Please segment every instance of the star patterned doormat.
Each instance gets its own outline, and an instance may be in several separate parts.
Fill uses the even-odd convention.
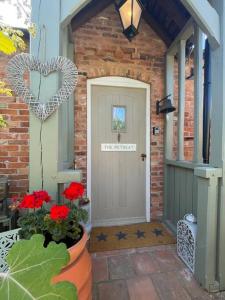
[[[137,248],[153,246],[160,245],[172,244],[176,243],[175,237],[170,233],[162,223],[158,222],[154,222],[150,223],[145,223],[128,225],[108,227],[99,227],[93,228],[91,233],[90,240],[89,248],[90,252],[97,252],[115,250],[131,248]]]

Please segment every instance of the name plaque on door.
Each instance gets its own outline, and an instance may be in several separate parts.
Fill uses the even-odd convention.
[[[136,150],[136,144],[115,144],[112,143],[108,144],[101,144],[101,151],[108,152],[106,151],[111,152],[109,151],[114,152],[135,152]]]

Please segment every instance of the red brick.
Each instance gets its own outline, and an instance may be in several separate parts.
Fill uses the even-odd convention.
[[[74,152],[76,157],[77,167],[83,171],[83,182],[86,183],[87,163],[87,78],[94,78],[102,76],[119,76],[126,77],[142,81],[151,85],[151,122],[151,126],[159,126],[162,132],[157,136],[151,136],[151,175],[152,203],[151,216],[152,220],[162,217],[163,205],[163,161],[164,141],[163,137],[164,117],[161,115],[157,116],[155,112],[155,101],[163,97],[164,93],[165,56],[166,48],[164,44],[152,29],[142,20],[140,27],[139,34],[132,42],[129,42],[122,33],[121,23],[118,14],[115,9],[114,5],[110,5],[97,16],[92,18],[73,33],[75,48],[75,62],[80,72],[79,81],[75,93],[75,139]],[[0,111],[8,121],[8,128],[1,129],[0,138],[7,143],[0,146],[0,154],[2,161],[6,161],[7,157],[12,158],[11,163],[17,157],[22,166],[17,168],[8,170],[13,175],[20,174],[28,179],[29,149],[29,113],[28,106],[19,99],[21,98],[0,96],[0,103],[6,105]],[[193,155],[193,140],[186,138],[194,135],[193,129],[194,119],[193,108],[194,106],[193,95],[194,88],[193,81],[186,81],[185,124],[185,146],[184,153],[186,159],[191,160]],[[10,58],[0,54],[0,72],[1,78],[6,78],[5,67]],[[177,62],[175,62],[174,104],[177,108],[178,92],[177,94],[178,82],[178,73]],[[177,131],[174,126],[174,157],[176,157]],[[177,125],[177,111],[174,115],[174,124]],[[187,76],[190,72],[191,61],[186,70]],[[5,168],[2,168],[1,174],[6,174]],[[103,22],[99,16],[105,18]],[[26,81],[29,77],[26,73]],[[26,168],[22,167],[24,162]]]
[[[108,273],[108,269],[107,258],[93,258],[92,262],[93,264],[93,281],[96,282],[105,281],[109,279]]]
[[[127,280],[128,289],[129,297],[130,300],[147,300],[145,299],[154,300],[160,300],[160,298],[158,296],[154,286],[150,277],[144,276],[146,277],[140,277],[134,278]]]
[[[99,295],[98,299],[101,300],[113,300],[117,299],[124,300],[128,300],[129,298],[126,283],[127,282],[120,280],[116,281],[103,283],[100,283],[98,286],[98,295]]]
[[[159,265],[158,263],[152,255],[148,253],[139,253],[137,254],[131,255],[131,258],[134,266],[135,272],[138,275],[143,275],[150,274],[154,272],[158,272],[159,270]]]

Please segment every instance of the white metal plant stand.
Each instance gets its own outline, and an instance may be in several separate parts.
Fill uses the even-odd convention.
[[[178,255],[192,272],[194,273],[195,265],[195,258],[196,242],[197,224],[191,222],[184,219],[177,222],[177,253]]]
[[[19,240],[19,236],[18,231],[21,229],[16,229],[12,230],[0,233],[0,272],[5,272],[8,270],[8,266],[5,259],[9,251],[14,244]]]

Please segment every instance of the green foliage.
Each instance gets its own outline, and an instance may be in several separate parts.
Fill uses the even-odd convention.
[[[10,55],[14,53],[18,50],[24,51],[26,49],[26,45],[23,39],[24,34],[23,33],[21,30],[13,29],[13,28],[8,26],[4,26],[0,25],[0,50],[5,54]]]
[[[49,234],[54,241],[58,242],[69,237],[75,241],[79,239],[82,233],[81,229],[79,224],[82,222],[86,223],[88,219],[88,215],[87,211],[81,208],[75,204],[71,204],[70,212],[67,218],[63,220],[52,220],[49,213],[46,209],[42,207],[41,209],[33,211],[28,211],[19,218],[18,224],[21,229],[19,232],[20,238],[26,239],[30,239],[33,234],[39,233],[44,235]]]
[[[0,128],[5,128],[7,125],[7,123],[4,119],[2,115],[0,115]]]
[[[28,211],[24,214],[18,219],[18,224],[21,229],[19,232],[20,238],[23,239],[30,239],[32,235],[37,234],[44,234],[45,228],[45,223],[44,219],[48,212],[43,208],[40,209],[35,211]]]
[[[53,240],[58,242],[59,241],[64,239],[68,237],[74,240],[78,240],[80,238],[81,232],[82,234],[81,229],[79,225],[82,222],[86,223],[88,219],[88,215],[87,211],[83,209],[78,207],[78,206],[74,204],[72,205],[71,206],[71,210],[67,219],[55,221],[51,219],[49,215],[46,215],[44,224],[45,226],[44,230],[48,232],[49,232],[52,237]]]
[[[61,282],[56,284],[52,284],[51,281],[54,276],[58,275],[63,267],[69,263],[69,254],[64,244],[57,244],[53,242],[50,243],[47,248],[43,248],[44,237],[41,235],[33,235],[30,241],[24,240],[18,241],[11,249],[7,257],[7,262],[9,266],[9,271],[6,273],[0,273],[0,299],[17,300],[15,299],[32,300],[30,299],[54,300],[58,299],[65,300],[72,300],[77,299],[76,287],[71,283],[67,282]]]
[[[11,96],[12,96],[12,90],[6,87],[6,84],[4,82],[0,81],[0,95]]]
[[[113,122],[112,129],[115,130],[121,130],[125,129],[126,126],[124,121],[117,119],[113,120]]]

